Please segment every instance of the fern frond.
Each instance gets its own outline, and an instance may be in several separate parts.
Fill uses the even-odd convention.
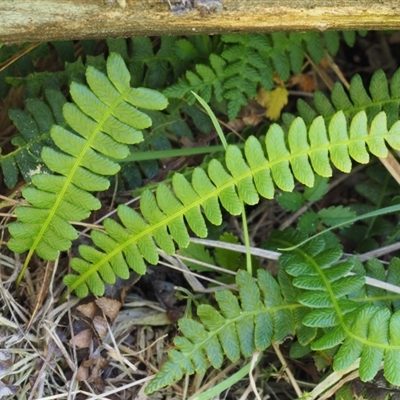
[[[313,350],[325,350],[339,346],[333,365],[335,370],[342,370],[348,367],[360,357],[360,376],[363,381],[371,380],[376,374],[383,359],[385,377],[393,384],[398,385],[400,381],[400,370],[394,362],[394,358],[400,354],[400,332],[395,330],[399,324],[400,312],[396,310],[393,314],[390,310],[390,295],[383,290],[368,287],[368,297],[360,295],[359,291],[365,289],[365,274],[350,274],[357,263],[355,258],[340,262],[342,252],[339,246],[330,244],[322,238],[318,237],[292,252],[281,256],[280,263],[287,273],[293,277],[292,284],[303,291],[298,297],[298,301],[309,309],[302,321],[306,327],[324,329],[324,334],[310,345]],[[397,283],[398,277],[399,265],[397,261],[392,267],[391,279]],[[380,270],[378,277],[384,278],[383,267],[376,261],[371,262]],[[392,295],[398,301],[400,295]]]
[[[371,380],[377,372],[383,359],[385,377],[396,386],[400,380],[400,371],[397,358],[400,354],[400,311],[395,309],[393,313],[388,307],[379,305],[379,297],[357,297],[358,290],[365,288],[365,277],[361,274],[351,274],[359,263],[355,257],[346,261],[341,260],[342,252],[339,244],[331,239],[329,233],[325,238],[319,237],[290,252],[284,253],[280,256],[279,284],[264,270],[257,270],[257,282],[246,271],[239,271],[236,278],[240,294],[236,296],[229,291],[216,292],[218,310],[209,305],[198,306],[199,322],[186,319],[180,321],[181,336],[174,339],[177,348],[169,353],[169,359],[146,389],[149,394],[181,378],[184,373],[205,373],[208,364],[219,369],[225,357],[234,362],[242,355],[249,356],[256,350],[263,350],[273,342],[278,343],[294,331],[301,346],[311,345],[316,350],[338,349],[334,359],[334,369],[339,370],[345,369],[360,357],[360,377],[364,380]],[[301,233],[289,230],[277,233],[270,244],[278,247],[291,246],[304,240]],[[400,282],[400,262],[397,260],[389,266],[388,281],[395,283]],[[400,300],[400,295],[393,295],[393,299]],[[321,333],[315,342],[318,329]]]
[[[191,105],[195,100],[190,91],[196,92],[207,102],[214,98],[217,102],[227,101],[228,116],[231,121],[238,115],[241,107],[246,105],[249,98],[255,98],[259,85],[268,90],[272,90],[274,71],[284,81],[288,79],[291,73],[295,74],[300,72],[305,60],[305,52],[308,52],[311,58],[315,63],[319,63],[323,56],[324,48],[323,43],[324,39],[318,32],[310,32],[306,33],[275,33],[268,35],[259,34],[241,35],[222,35],[221,40],[224,44],[222,51],[211,54],[207,63],[196,63],[193,69],[186,70],[185,77],[163,91],[166,96],[172,98],[179,98],[186,97]],[[339,33],[334,32],[327,34],[330,44],[330,49],[334,55],[339,48],[333,43],[339,43]]]
[[[400,147],[400,120],[387,130],[385,112],[378,113],[369,127],[365,111],[360,111],[351,121],[349,127],[343,112],[336,113],[327,127],[322,117],[316,118],[308,130],[302,118],[295,119],[289,129],[287,146],[283,129],[275,124],[270,127],[263,143],[251,136],[245,143],[244,153],[236,146],[232,145],[227,148],[224,165],[215,159],[209,163],[207,173],[200,167],[194,169],[191,183],[182,174],[174,174],[172,181],[173,192],[164,185],[159,185],[155,196],[149,191],[143,193],[140,204],[141,214],[122,205],[118,207],[118,214],[124,226],[113,227],[117,222],[106,222],[104,227],[107,234],[92,233],[92,238],[96,246],[104,251],[89,256],[81,254],[84,259],[74,259],[70,265],[80,275],[67,275],[63,281],[80,296],[85,296],[92,287],[96,288],[95,295],[102,295],[104,287],[100,288],[99,274],[104,269],[110,273],[108,280],[114,280],[110,263],[119,260],[126,275],[129,266],[140,273],[144,270],[143,258],[154,265],[159,260],[155,243],[168,254],[174,253],[174,241],[180,247],[187,247],[189,243],[189,234],[184,218],[196,236],[205,237],[207,233],[204,216],[213,224],[219,225],[222,220],[220,204],[233,216],[242,212],[242,202],[252,205],[257,203],[260,196],[270,199],[274,196],[275,186],[286,191],[293,191],[295,179],[308,186],[313,186],[315,174],[328,177],[332,173],[330,161],[341,171],[350,172],[352,158],[360,162],[367,162],[370,153],[384,158],[388,151],[385,142],[396,149]],[[109,225],[120,233],[110,231]]]
[[[134,37],[131,39],[132,43],[132,56],[127,55],[125,59],[129,65],[129,69],[135,72],[133,75],[134,84],[141,85],[152,88],[162,88],[166,86],[167,81],[175,81],[188,69],[195,63],[199,62],[213,51],[210,37],[205,35],[200,35],[195,37],[189,37],[185,39],[172,36],[162,36],[155,46],[153,41],[146,37]],[[109,45],[113,43],[113,46],[124,47],[124,53],[128,53],[127,48],[126,39],[114,39],[108,41]]]
[[[387,122],[389,127],[393,125],[399,118],[400,96],[400,68],[393,75],[389,84],[383,71],[379,70],[374,73],[371,79],[368,93],[362,81],[362,78],[357,74],[351,79],[348,93],[340,82],[336,82],[332,90],[330,100],[323,92],[316,91],[314,97],[314,104],[315,110],[303,100],[298,100],[297,106],[299,115],[306,120],[307,125],[311,124],[314,119],[317,115],[321,115],[328,120],[333,117],[338,110],[342,110],[346,116],[352,117],[359,112],[360,108],[365,109],[369,123],[374,119],[379,112],[384,111],[387,116]]]
[[[257,350],[264,350],[273,342],[278,343],[282,342],[286,336],[294,334],[294,322],[292,314],[292,309],[299,305],[290,306],[284,303],[279,286],[272,276],[264,270],[258,270],[258,283],[245,271],[239,271],[236,278],[239,291],[240,304],[235,295],[226,290],[216,292],[216,300],[219,307],[219,311],[209,305],[200,305],[197,310],[200,322],[185,318],[179,320],[179,326],[184,337],[176,337],[174,342],[178,350],[170,352],[170,358],[164,365],[162,369],[146,388],[146,393],[151,393],[180,379],[184,373],[205,372],[209,364],[216,368],[220,368],[225,356],[233,362],[237,361],[241,355],[247,357]]]
[[[130,153],[127,144],[134,144],[143,140],[141,130],[151,125],[151,119],[137,108],[158,109],[166,107],[167,101],[163,95],[149,89],[129,87],[130,75],[121,57],[116,54],[111,54],[107,61],[107,76],[92,67],[87,68],[86,77],[89,87],[73,82],[71,86],[71,95],[75,103],[66,103],[63,108],[63,114],[67,123],[73,131],[58,125],[51,127],[50,135],[58,149],[46,147],[42,150],[41,156],[48,169],[56,174],[37,174],[32,177],[33,186],[24,190],[23,195],[31,205],[17,207],[15,212],[20,221],[10,224],[10,231],[13,237],[8,244],[9,248],[18,253],[29,250],[26,266],[34,251],[44,259],[51,260],[57,257],[59,251],[70,249],[71,241],[77,237],[77,233],[69,221],[79,221],[88,217],[92,210],[100,208],[100,202],[89,192],[108,189],[109,183],[107,176],[116,173],[121,167],[109,158],[122,159]]]
[[[56,90],[49,89],[45,91],[45,98],[46,102],[36,99],[26,99],[26,107],[29,114],[17,109],[10,109],[9,116],[18,130],[20,134],[12,139],[12,144],[17,147],[15,150],[4,155],[0,155],[0,163],[2,170],[5,184],[10,188],[14,187],[18,179],[18,173],[20,172],[25,181],[31,183],[31,175],[40,172],[41,168],[45,168],[40,155],[43,147],[54,145],[50,137],[50,129],[52,125],[56,123],[62,125],[64,124],[64,119],[61,112],[63,106],[66,101],[61,92]]]

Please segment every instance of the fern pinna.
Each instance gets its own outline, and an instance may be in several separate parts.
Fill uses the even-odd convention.
[[[89,87],[81,84],[72,83],[70,92],[75,104],[66,103],[63,108],[63,115],[71,130],[55,124],[51,129],[50,135],[58,149],[44,146],[41,156],[47,168],[57,174],[40,173],[31,177],[33,185],[23,190],[23,196],[32,205],[17,207],[15,211],[19,221],[10,224],[9,229],[13,237],[8,244],[9,248],[18,253],[29,250],[25,265],[26,266],[34,252],[44,259],[53,260],[57,258],[58,252],[71,248],[71,240],[77,239],[77,233],[69,221],[80,221],[89,216],[91,211],[101,207],[100,201],[89,192],[106,190],[109,186],[107,176],[117,173],[121,166],[110,158],[121,160],[129,154],[128,144],[139,143],[143,138],[140,130],[151,126],[151,119],[137,108],[162,109],[166,107],[167,101],[163,95],[150,89],[130,87],[130,74],[121,57],[115,53],[110,55],[107,61],[107,76],[92,67],[87,68],[86,77]]]
[[[215,295],[220,311],[209,305],[198,305],[197,312],[201,322],[186,318],[179,319],[179,327],[183,336],[174,338],[174,343],[177,348],[169,353],[169,360],[164,364],[162,369],[146,388],[147,393],[153,392],[181,378],[184,373],[192,374],[196,371],[201,374],[205,373],[209,363],[215,368],[220,368],[225,358],[233,362],[237,361],[241,356],[248,357],[256,350],[265,350],[272,342],[281,343],[287,335],[293,335],[295,331],[295,322],[291,309],[301,306],[297,304],[286,304],[279,285],[269,273],[260,269],[257,273],[257,282],[246,272],[242,270],[238,272],[236,279],[239,292],[240,304],[236,295],[227,290],[217,291]]]
[[[318,237],[301,247],[281,256],[280,263],[284,271],[293,277],[292,284],[288,288],[288,293],[296,287],[302,290],[297,301],[308,309],[301,322],[305,326],[312,329],[318,328],[323,332],[311,345],[312,350],[324,350],[338,347],[333,364],[334,370],[343,370],[360,358],[359,376],[364,382],[374,378],[383,363],[384,375],[389,382],[395,385],[400,385],[400,367],[398,361],[400,353],[400,322],[399,295],[390,293],[383,289],[365,287],[365,270],[356,257],[342,261],[342,252],[339,246],[330,244],[331,240]],[[379,278],[395,285],[399,285],[400,260],[396,258],[391,261],[386,277],[383,266],[376,260],[372,260],[367,264],[375,264],[383,273]],[[290,245],[290,242],[281,241],[281,245]],[[302,345],[309,344],[304,339]],[[312,340],[310,335],[308,342]]]
[[[44,91],[46,102],[35,98],[26,99],[26,106],[28,113],[21,110],[15,109],[9,110],[9,116],[20,133],[12,139],[12,143],[17,149],[5,155],[0,155],[0,163],[2,170],[5,184],[10,188],[14,187],[18,180],[18,172],[20,171],[23,177],[26,182],[31,182],[31,175],[39,170],[43,166],[41,160],[40,155],[44,146],[52,146],[54,145],[50,137],[50,127],[55,124],[63,125],[65,122],[62,113],[62,107],[66,101],[60,90],[48,89]]]
[[[319,91],[315,92],[314,101],[314,108],[300,98],[298,101],[297,108],[299,114],[305,121],[308,126],[317,116],[321,115],[328,121],[340,109],[350,116],[354,116],[361,108],[366,111],[369,123],[382,110],[386,113],[387,117],[388,127],[392,126],[399,118],[400,90],[400,70],[396,71],[391,80],[389,85],[382,70],[378,70],[373,75],[369,87],[369,95],[359,75],[355,75],[351,81],[348,95],[341,83],[336,82],[332,90],[330,100],[326,95]]]
[[[333,365],[336,370],[345,369],[360,357],[360,377],[364,380],[371,380],[376,374],[383,359],[384,373],[387,380],[396,385],[400,385],[400,370],[398,359],[400,352],[400,295],[389,294],[384,289],[381,297],[363,296],[362,292],[365,288],[365,271],[360,270],[360,262],[355,258],[343,260],[341,247],[329,234],[317,238],[289,252],[284,252],[280,259],[279,283],[265,270],[257,270],[257,280],[244,271],[239,271],[237,275],[238,295],[226,290],[216,292],[217,309],[209,305],[200,305],[197,309],[199,321],[183,318],[178,322],[182,336],[174,339],[176,349],[169,352],[169,359],[145,390],[151,393],[180,379],[184,373],[197,373],[204,374],[208,365],[218,369],[226,358],[233,362],[241,356],[247,357],[257,350],[265,350],[272,342],[280,343],[287,337],[295,334],[303,346],[310,344],[313,350],[337,349]],[[270,245],[289,247],[301,241],[302,236],[289,230],[271,239]],[[387,281],[398,285],[400,273],[400,259],[394,259],[388,269]],[[386,304],[379,303],[386,296]]]

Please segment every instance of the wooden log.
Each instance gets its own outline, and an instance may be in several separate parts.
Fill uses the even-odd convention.
[[[167,0],[0,0],[0,42],[7,44],[31,41],[43,41],[156,35],[211,34],[282,31],[293,30],[300,31],[311,30],[400,29],[400,0],[222,0],[223,8],[218,12],[206,12],[195,6],[185,14],[172,13]],[[173,4],[179,1],[185,1],[195,5],[199,1],[205,2],[218,0],[171,0]]]

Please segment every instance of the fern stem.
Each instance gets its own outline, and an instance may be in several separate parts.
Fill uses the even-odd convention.
[[[242,223],[243,235],[246,252],[246,265],[247,271],[251,276],[252,274],[252,262],[250,248],[250,241],[247,223],[247,218],[244,204],[242,201]]]
[[[228,144],[220,126],[217,119],[215,115],[207,103],[198,95],[194,92],[192,90],[191,94],[192,93],[204,108],[207,112],[217,132],[222,144],[226,150]]]
[[[214,247],[236,251],[242,253],[246,253],[246,249],[244,245],[233,244],[220,241],[215,241],[207,239],[191,238],[191,242],[201,244],[207,246]],[[362,262],[366,261],[369,259],[379,257],[388,253],[400,249],[400,243],[395,243],[395,244],[356,256]],[[400,287],[390,283],[366,276],[365,277],[367,285],[383,289],[400,295]],[[278,260],[281,255],[279,252],[268,250],[252,247],[250,247],[250,254],[256,256],[271,260]],[[209,266],[204,263],[199,263],[200,265]],[[356,275],[353,273],[349,273],[349,275]]]
[[[282,367],[286,374],[292,386],[295,391],[297,396],[300,398],[302,397],[302,392],[300,388],[297,383],[297,382],[288,366],[284,357],[280,350],[278,345],[274,343],[272,343],[273,349],[274,347],[275,352],[279,359],[282,365]]]
[[[254,376],[252,373],[255,368],[257,364],[257,361],[260,356],[263,353],[259,351],[255,351],[252,357],[251,364],[251,369],[249,373],[249,379],[251,387],[257,400],[261,400],[261,398],[257,390],[256,383],[254,377]]]
[[[25,272],[34,253],[35,249],[33,246],[32,246],[30,250],[28,252],[25,261],[19,274],[16,280],[16,284],[17,288],[18,288],[24,276]]]
[[[345,225],[352,224],[355,222],[365,219],[382,215],[384,215],[400,211],[400,205],[395,205],[393,206],[385,207],[375,211],[363,214],[351,219],[341,223],[328,228],[314,235],[299,243],[294,246],[286,248],[280,248],[277,250],[286,251],[291,251],[298,248],[303,245],[307,243],[315,238],[328,232],[341,227]]]
[[[205,146],[185,148],[180,149],[151,151],[136,152],[131,154],[123,160],[118,160],[119,163],[134,162],[148,160],[160,159],[178,157],[195,155],[202,154],[212,153],[220,151],[223,151],[225,147],[222,145],[216,145],[214,146]],[[239,148],[244,146],[243,143]]]
[[[241,200],[242,206],[242,225],[244,242],[246,250],[246,267],[249,274],[252,275],[252,265],[250,249],[250,242],[248,228],[247,224],[247,220],[244,203]],[[225,150],[228,145],[225,137],[215,115],[211,109],[205,101],[198,95],[192,91],[192,93],[200,103],[204,107],[211,119],[214,126],[223,145]]]
[[[203,393],[198,395],[193,396],[188,400],[204,400],[213,398],[217,396],[225,390],[231,387],[245,377],[249,373],[251,368],[254,368],[253,364],[254,363],[250,362],[247,364],[237,372],[233,375],[223,381],[219,384],[215,386]],[[256,363],[256,366],[260,362],[262,353],[260,353]]]

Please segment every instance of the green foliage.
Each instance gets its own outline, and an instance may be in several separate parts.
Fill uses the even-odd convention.
[[[305,187],[303,194],[299,191],[287,192],[282,192],[276,197],[278,202],[285,210],[290,211],[296,211],[306,204],[320,200],[326,194],[328,187],[328,179],[320,176],[316,176],[314,185],[311,187]]]
[[[105,282],[115,282],[115,275],[128,276],[129,267],[142,272],[145,268],[144,259],[153,265],[159,261],[156,244],[169,255],[175,252],[175,243],[180,247],[187,247],[189,243],[188,229],[184,222],[184,217],[190,229],[199,237],[207,237],[207,231],[204,215],[211,224],[219,225],[223,221],[219,202],[231,215],[239,215],[242,210],[242,203],[252,205],[257,204],[260,195],[268,199],[274,198],[275,184],[280,190],[290,191],[294,189],[294,178],[308,186],[313,186],[316,174],[327,177],[332,174],[330,163],[343,172],[351,171],[351,157],[359,162],[369,162],[369,153],[385,158],[387,151],[385,141],[394,148],[400,148],[400,120],[388,131],[386,127],[386,116],[384,112],[379,113],[368,127],[366,112],[361,111],[351,120],[349,126],[343,113],[339,111],[331,119],[327,126],[322,117],[317,117],[308,130],[302,118],[294,119],[288,133],[288,147],[285,142],[285,133],[279,125],[273,124],[266,134],[264,144],[252,136],[247,139],[243,153],[236,145],[229,145],[226,151],[225,166],[215,158],[209,163],[207,171],[199,167],[194,169],[191,182],[177,172],[172,179],[173,192],[163,184],[158,185],[155,195],[149,191],[143,192],[140,203],[141,214],[123,205],[118,206],[118,215],[123,225],[109,219],[104,221],[105,232],[93,231],[91,235],[93,241],[100,251],[84,245],[80,246],[81,258],[72,259],[71,266],[79,275],[67,275],[63,281],[80,296],[86,296],[89,289],[96,295],[103,295]]]
[[[236,271],[240,268],[245,268],[244,259],[240,253],[232,250],[221,248],[216,248],[211,256],[209,249],[208,251],[203,245],[191,242],[187,248],[182,248],[177,251],[180,255],[185,257],[185,264],[193,271],[201,272],[211,270],[210,266],[203,265],[204,263],[217,266],[231,271]],[[217,239],[221,242],[235,244],[239,244],[239,239],[229,232],[225,232]],[[225,279],[224,274],[218,279]],[[188,261],[187,258],[193,259]]]
[[[387,123],[389,127],[398,121],[399,117],[400,95],[400,69],[393,74],[389,85],[383,70],[378,70],[373,75],[369,87],[369,94],[364,85],[361,77],[357,74],[351,79],[349,93],[349,95],[341,83],[336,82],[333,88],[329,100],[326,95],[319,91],[315,92],[313,108],[302,99],[298,100],[297,106],[299,115],[304,119],[307,125],[311,124],[316,117],[321,115],[328,120],[333,117],[338,110],[342,110],[347,116],[352,117],[359,112],[360,107],[365,110],[369,124],[373,120],[380,111],[384,111],[387,116]]]
[[[351,205],[351,209],[358,214],[361,214],[399,203],[399,187],[397,183],[389,173],[381,165],[372,165],[367,168],[364,181],[358,182],[355,186],[356,192],[360,195],[362,202],[356,202]],[[386,216],[381,216],[369,220],[361,221],[341,233],[349,240],[357,243],[356,251],[361,253],[373,250],[385,245],[388,245],[398,238],[397,222]]]
[[[128,66],[136,83],[152,88],[164,88],[167,84],[168,80],[176,81],[179,76],[183,74],[185,70],[190,68],[192,64],[206,58],[215,46],[209,36],[202,35],[200,36],[195,36],[184,39],[172,36],[164,36],[160,38],[160,42],[155,52],[152,41],[147,37],[132,37],[132,44],[133,49],[131,58],[128,55],[128,51],[123,51],[126,55],[125,61],[128,61]],[[114,39],[113,43],[119,42],[122,47],[126,47],[126,41],[122,39]],[[108,43],[110,48],[111,42],[109,39]]]
[[[338,206],[333,206],[321,209],[317,212],[311,211],[306,212],[299,218],[298,225],[298,229],[302,232],[308,234],[315,234],[320,226],[330,227],[342,224],[343,228],[351,225],[351,223],[345,225],[346,222],[351,220],[356,217],[356,213],[348,207]]]
[[[283,254],[280,259],[279,283],[264,270],[257,270],[257,281],[246,272],[240,270],[237,275],[238,295],[228,291],[216,292],[217,309],[209,305],[200,305],[197,310],[199,321],[181,319],[179,325],[183,337],[177,337],[174,341],[177,349],[170,352],[169,359],[146,389],[150,393],[163,387],[182,377],[183,373],[205,372],[208,363],[219,369],[225,356],[233,362],[241,356],[248,357],[256,350],[263,350],[273,342],[279,343],[296,332],[299,343],[303,346],[310,344],[313,350],[334,350],[334,369],[341,370],[349,366],[360,356],[360,378],[365,381],[373,379],[383,361],[385,378],[392,384],[400,385],[400,371],[398,360],[400,349],[400,312],[398,308],[400,295],[392,295],[384,290],[365,286],[365,275],[360,271],[356,274],[349,274],[361,265],[356,258],[343,260],[341,247],[329,237],[319,237],[292,251]],[[279,247],[288,247],[300,242],[304,237],[292,231],[276,234],[272,241]],[[400,273],[400,259],[393,259],[388,269],[387,282],[398,284]],[[385,281],[385,273],[381,264],[376,261],[371,261],[380,272],[375,275]],[[366,296],[362,296],[361,290],[372,291]]]
[[[214,100],[220,103],[226,100],[229,120],[236,118],[241,107],[247,105],[247,98],[255,98],[259,85],[269,91],[273,86],[274,71],[284,81],[288,79],[291,73],[300,73],[303,64],[306,50],[314,62],[319,63],[323,56],[324,50],[323,39],[329,44],[328,49],[334,54],[338,51],[339,36],[338,32],[331,32],[322,36],[316,32],[301,33],[274,33],[267,35],[262,34],[242,35],[222,35],[221,39],[223,43],[222,51],[210,54],[207,63],[196,64],[193,69],[187,70],[184,78],[180,79],[177,83],[164,90],[166,96],[172,98],[180,98],[187,97],[190,104],[196,100],[190,95],[190,91],[195,91],[207,102]]]
[[[163,95],[148,89],[140,88],[134,89],[129,86],[130,75],[121,57],[113,53],[107,60],[107,76],[92,67],[87,68],[86,77],[89,87],[74,82],[71,86],[71,96],[76,104],[66,103],[63,108],[63,114],[67,123],[75,132],[58,125],[52,127],[50,133],[52,139],[58,148],[44,147],[41,156],[47,168],[57,174],[38,173],[31,177],[33,185],[23,190],[23,196],[32,206],[18,206],[15,211],[20,221],[10,224],[9,229],[13,237],[8,244],[9,248],[16,252],[29,250],[31,255],[34,251],[41,257],[48,260],[56,259],[59,251],[71,248],[71,240],[77,239],[77,232],[68,221],[79,221],[89,217],[90,211],[100,208],[100,202],[88,192],[106,190],[110,184],[106,176],[115,174],[121,167],[109,158],[122,159],[129,154],[127,144],[139,143],[143,138],[140,130],[152,125],[150,118],[136,108],[158,109],[164,108],[167,102]]]
[[[31,182],[31,175],[40,171],[44,166],[42,162],[40,154],[44,146],[54,146],[49,134],[51,126],[54,124],[65,125],[62,113],[62,107],[66,101],[61,92],[49,89],[45,91],[45,102],[38,99],[27,99],[26,104],[29,114],[17,109],[10,109],[9,116],[19,131],[20,134],[12,139],[12,144],[17,148],[5,155],[0,155],[0,163],[4,177],[5,184],[10,188],[14,187],[17,183],[19,170],[26,182]]]
[[[256,350],[265,350],[272,342],[281,343],[287,335],[291,335],[295,333],[292,311],[293,306],[285,304],[280,287],[273,277],[260,268],[257,272],[257,283],[246,271],[239,271],[236,278],[239,292],[238,296],[227,290],[218,291],[215,295],[219,310],[209,305],[200,305],[197,310],[200,322],[185,318],[180,319],[179,328],[184,337],[176,337],[174,343],[178,350],[170,351],[170,359],[164,365],[162,369],[146,388],[148,394],[170,384],[174,381],[182,378],[184,373],[192,374],[196,371],[204,374],[209,363],[215,368],[220,368],[225,356],[232,362],[237,361],[241,356],[248,357]]]
[[[29,47],[32,49],[7,67],[7,68],[0,72],[0,97],[5,97],[8,91],[11,86],[18,87],[24,86],[24,93],[27,98],[36,98],[41,96],[44,90],[53,89],[60,89],[63,84],[70,83],[71,76],[66,71],[48,72],[39,72],[35,71],[38,58],[42,61],[48,57],[52,57],[55,50],[60,61],[67,65],[75,60],[75,53],[73,41],[48,42],[43,42],[38,45],[28,43],[21,46],[4,46],[0,51],[0,63],[19,55],[19,52],[24,51]],[[89,59],[94,52],[95,41],[80,41],[82,47]],[[54,58],[52,63],[54,66]]]
[[[325,48],[333,54],[338,50],[339,34],[335,32],[309,34],[227,35],[212,39],[202,36],[185,39],[163,37],[156,47],[148,38],[132,38],[132,54],[126,41],[121,39],[108,40],[109,49],[121,54],[111,53],[106,62],[102,57],[88,57],[85,64],[80,60],[68,66],[64,78],[73,79],[70,92],[73,103],[66,103],[59,90],[46,90],[44,100],[27,100],[27,113],[13,110],[10,115],[21,135],[12,140],[16,149],[0,159],[7,185],[13,187],[20,171],[29,184],[22,193],[28,204],[16,208],[17,222],[11,223],[9,249],[19,253],[28,250],[25,267],[34,253],[47,260],[56,259],[60,251],[68,250],[79,234],[71,224],[86,218],[102,205],[92,193],[109,188],[109,177],[120,171],[120,164],[136,151],[170,148],[163,125],[177,137],[190,136],[189,125],[179,116],[183,110],[203,133],[209,133],[211,124],[193,104],[194,98],[189,92],[193,89],[207,101],[226,108],[230,119],[234,118],[259,87],[272,88],[274,72],[284,81],[303,67],[305,50],[314,62],[320,62]],[[209,224],[221,225],[224,211],[232,215],[241,215],[244,205],[256,205],[262,197],[273,200],[276,190],[283,191],[278,200],[286,209],[294,211],[323,197],[334,168],[346,173],[350,172],[354,162],[367,164],[372,156],[387,157],[389,147],[400,151],[400,73],[398,69],[389,84],[382,70],[374,73],[368,91],[359,76],[353,77],[348,94],[341,84],[336,84],[329,98],[320,92],[316,93],[313,107],[300,100],[298,104],[299,117],[286,115],[284,127],[273,123],[262,138],[249,136],[242,147],[231,143],[221,161],[216,158],[186,174],[174,173],[169,186],[161,182],[154,191],[144,190],[138,211],[121,204],[117,209],[118,220],[107,218],[100,229],[91,231],[92,245],[79,245],[79,256],[71,260],[72,273],[64,277],[65,284],[79,296],[103,295],[105,283],[114,284],[116,277],[129,278],[130,268],[142,275],[146,270],[146,263],[157,264],[160,250],[172,255],[178,247],[183,254],[236,270],[243,261],[238,255],[219,250],[211,256],[201,247],[188,248],[191,234],[207,238]],[[216,293],[216,306],[202,305],[196,310],[200,321],[184,318],[178,323],[183,336],[175,339],[176,346],[162,370],[146,389],[151,392],[170,384],[187,373],[205,373],[208,364],[219,369],[226,358],[233,362],[295,335],[297,343],[292,352],[298,355],[310,351],[325,351],[334,356],[334,369],[341,370],[361,358],[360,377],[365,380],[372,380],[383,361],[385,376],[393,384],[400,385],[400,372],[396,362],[400,354],[400,296],[365,284],[367,277],[400,285],[400,260],[394,259],[386,270],[376,259],[363,266],[356,258],[345,260],[336,236],[330,232],[282,255],[277,280],[263,270],[257,271],[257,279],[240,269],[237,275],[238,295],[226,290]],[[281,248],[300,243],[321,226],[330,226],[354,219],[355,211],[341,205],[314,212],[310,210],[299,219],[297,234],[290,231],[271,237],[270,246]],[[148,177],[158,171],[154,161],[139,165]],[[163,88],[184,74],[184,78],[164,89],[164,95],[151,89],[130,87],[141,83],[150,88]],[[376,208],[384,205],[381,195],[370,198]],[[32,86],[37,92],[48,77],[41,77]],[[369,187],[358,186],[359,194],[369,197]],[[155,130],[144,137],[142,132],[154,122]],[[296,181],[305,186],[305,190],[293,193]],[[353,43],[353,33],[344,33],[345,42]],[[133,168],[123,173],[137,178],[138,172]],[[42,170],[33,174],[33,163]],[[233,237],[224,237],[227,242],[235,242]]]

